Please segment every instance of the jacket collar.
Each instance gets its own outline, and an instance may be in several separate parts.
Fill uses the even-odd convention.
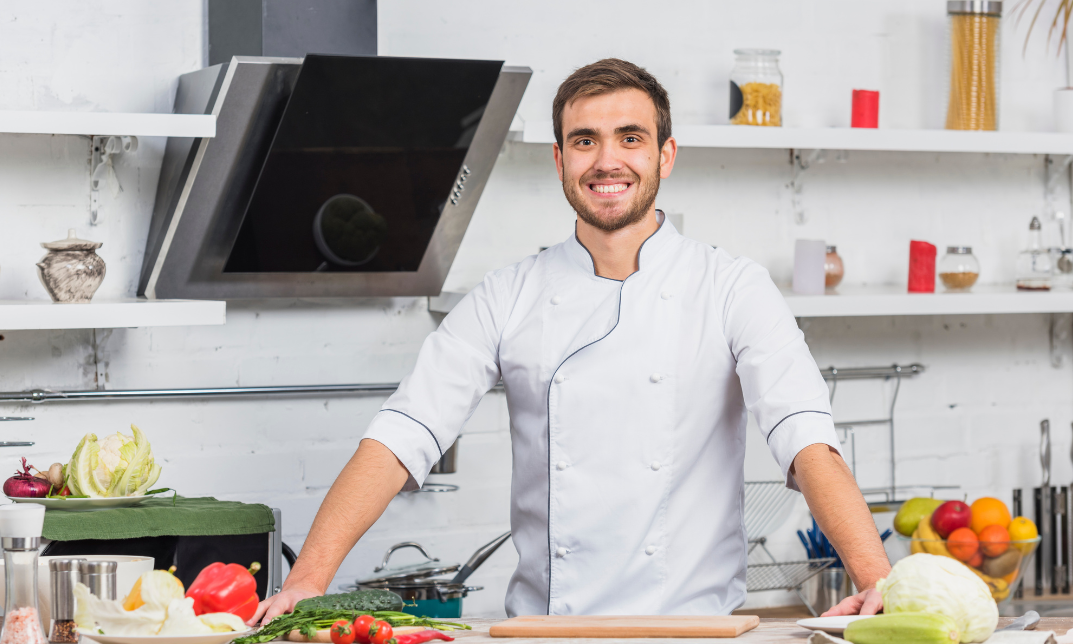
[[[658,229],[642,243],[639,251],[638,266],[638,272],[653,267],[665,253],[663,252],[679,234],[662,210],[656,210],[657,218],[660,224]],[[565,243],[566,251],[571,260],[582,269],[595,277],[594,262],[590,252],[577,238],[575,225],[575,231]]]

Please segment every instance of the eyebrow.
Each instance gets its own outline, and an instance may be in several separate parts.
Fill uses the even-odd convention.
[[[614,133],[618,135],[633,133],[649,135],[650,133],[648,129],[638,124],[629,124],[615,128]],[[599,135],[599,131],[593,128],[577,128],[569,132],[566,138],[571,139],[581,136],[594,137]]]

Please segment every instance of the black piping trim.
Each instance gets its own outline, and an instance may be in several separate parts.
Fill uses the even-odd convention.
[[[766,442],[770,445],[770,438],[777,428],[782,422],[791,417],[799,414],[808,413],[816,413],[831,416],[830,412],[825,412],[813,410],[803,410],[796,412],[792,413],[786,416],[777,423],[768,434],[766,438]]]
[[[644,245],[662,228],[662,223],[659,228],[643,241],[637,252],[638,270],[620,282],[618,306],[615,324],[605,335],[579,348],[564,358],[552,373],[547,392],[546,404],[548,423],[548,448],[547,452],[548,460],[547,468],[548,478],[548,496],[547,525],[549,566],[547,612],[550,616],[552,570],[553,558],[550,529],[551,499],[550,491],[551,479],[550,416],[550,403],[551,383],[559,369],[572,357],[584,349],[606,339],[617,327],[621,321],[622,293],[625,282],[640,270],[640,255]],[[585,248],[579,239],[578,244]],[[663,221],[666,222],[666,214]]]
[[[593,272],[594,276],[605,280],[623,283],[624,280],[617,280],[595,274],[595,260],[588,248],[583,244],[577,236],[577,224],[575,221],[575,239],[580,246],[584,249],[589,256],[593,266]],[[641,250],[646,242],[654,236],[663,227],[663,223],[667,222],[667,216],[662,210],[656,209],[657,212],[663,215],[664,219],[657,228],[640,246],[637,254],[638,266],[638,271],[640,268],[640,263],[639,259]]]
[[[443,451],[436,437],[429,427],[423,423],[403,412],[393,409],[381,409],[380,412],[388,411],[400,414],[425,428],[433,439],[440,454],[441,460],[443,456]]]

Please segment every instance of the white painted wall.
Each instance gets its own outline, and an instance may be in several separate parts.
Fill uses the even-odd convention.
[[[886,127],[940,127],[944,110],[945,20],[940,1],[909,0],[897,6],[848,0],[791,0],[596,3],[394,0],[380,5],[380,53],[391,55],[496,58],[535,69],[519,114],[524,119],[547,121],[556,84],[575,67],[609,54],[634,60],[656,73],[671,93],[675,123],[726,123],[727,73],[735,46],[782,48],[787,125],[846,125],[854,86],[882,91],[881,123]],[[663,186],[658,206],[685,216],[685,234],[761,261],[779,282],[788,282],[794,238],[822,238],[838,245],[847,266],[847,283],[905,283],[907,240],[973,245],[984,267],[982,282],[1008,282],[1031,215],[1044,213],[1041,156],[852,153],[814,168],[804,180],[808,224],[795,225],[790,207],[788,153],[781,151],[683,150],[674,174]],[[1050,417],[1055,433],[1055,481],[1073,480],[1073,466],[1059,455],[1069,453],[1073,368],[1053,369],[1048,362],[1047,315],[809,320],[805,333],[819,365],[855,366],[920,361],[928,373],[903,385],[898,403],[898,480],[906,484],[958,484],[969,497],[990,494],[1009,499],[1011,487],[1036,485],[1038,421]],[[407,374],[423,338],[440,321],[422,298],[232,303],[226,327],[4,333],[0,346],[0,390],[173,387],[395,381]],[[287,542],[298,548],[324,493],[381,403],[380,396],[309,399],[0,406],[0,415],[33,415],[35,422],[0,425],[0,440],[36,440],[26,454],[38,466],[66,459],[82,433],[120,431],[134,421],[148,433],[165,468],[161,482],[189,494],[261,502],[282,508]],[[177,76],[203,65],[202,2],[190,0],[166,2],[57,0],[47,3],[0,1],[0,109],[169,111]],[[43,253],[37,243],[62,237],[70,226],[100,242],[110,271],[98,297],[130,296],[135,290],[164,141],[146,139],[137,155],[117,162],[122,194],[102,192],[104,224],[89,226],[89,141],[76,136],[2,136],[0,144],[0,298],[47,299],[32,266]],[[432,478],[461,485],[457,494],[401,496],[346,560],[336,583],[369,573],[390,543],[417,539],[443,559],[461,560],[507,527],[511,459],[504,397],[490,393],[464,431],[459,473]],[[446,286],[465,290],[489,271],[566,238],[573,225],[546,147],[508,143],[504,149]],[[1003,61],[1002,124],[1008,130],[1050,130],[1051,89],[1065,84],[1065,61],[1036,42],[1021,56],[1022,33],[1008,20]],[[468,615],[501,615],[503,593],[517,555],[505,546],[471,580],[487,588],[466,600]],[[880,383],[841,384],[834,404],[837,419],[882,416],[893,389]],[[888,483],[886,432],[866,427],[856,434],[857,469],[862,487]],[[773,462],[754,432],[747,463],[750,480],[777,477]],[[805,524],[801,503],[772,546],[780,558],[801,556],[793,530]],[[781,593],[750,597],[753,604],[789,601]],[[16,449],[0,459],[14,466]]]

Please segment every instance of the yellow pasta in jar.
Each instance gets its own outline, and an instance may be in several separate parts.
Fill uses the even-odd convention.
[[[771,126],[781,126],[781,90],[778,84],[771,83],[749,82],[739,87],[742,95],[742,107],[731,119],[731,124],[740,125]]]

